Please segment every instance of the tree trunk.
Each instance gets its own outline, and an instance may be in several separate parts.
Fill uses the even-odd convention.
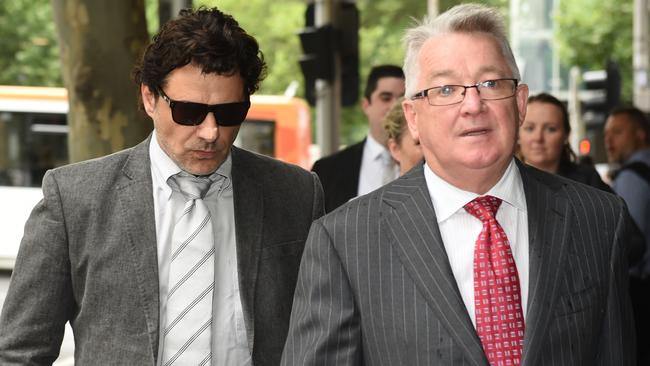
[[[68,116],[69,132],[68,140],[70,161],[75,162],[105,155],[134,145],[143,140],[152,129],[152,124],[138,107],[137,96],[140,88],[131,81],[130,75],[134,64],[139,58],[148,40],[143,0],[52,0],[55,22],[57,27],[63,68],[63,78],[68,91],[70,107]]]

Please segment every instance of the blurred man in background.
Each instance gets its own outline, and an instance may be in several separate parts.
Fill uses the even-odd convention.
[[[650,249],[650,193],[650,125],[646,116],[641,110],[633,107],[620,107],[613,110],[607,120],[604,131],[606,148],[609,161],[619,166],[612,176],[612,185],[615,192],[625,200],[632,217],[645,238],[645,253],[641,262],[633,266],[630,272],[630,292],[634,309],[636,328],[637,332],[639,365],[650,365]]]
[[[317,173],[321,181],[325,195],[325,208],[328,213],[352,198],[368,193],[393,180],[398,176],[398,168],[391,157],[387,147],[387,135],[382,124],[383,119],[395,101],[404,94],[404,74],[401,67],[393,65],[380,65],[372,68],[367,79],[362,105],[363,112],[367,116],[369,132],[365,139],[334,154],[323,158],[315,162],[312,170]]]

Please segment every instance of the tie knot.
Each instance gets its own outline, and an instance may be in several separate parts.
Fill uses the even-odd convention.
[[[168,183],[172,189],[181,193],[188,200],[203,198],[208,191],[213,181],[208,177],[190,175],[184,172],[169,177]]]
[[[469,213],[483,222],[487,221],[490,219],[494,219],[502,201],[502,200],[496,197],[492,196],[482,196],[476,198],[464,206],[464,209]]]

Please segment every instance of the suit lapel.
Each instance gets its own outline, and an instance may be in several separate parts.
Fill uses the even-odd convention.
[[[558,180],[554,180],[519,163],[526,199],[528,215],[530,276],[529,281],[529,291],[522,365],[536,365],[541,355],[542,347],[546,340],[548,332],[548,326],[552,319],[554,306],[558,296],[558,288],[563,261],[567,247],[569,228],[568,216],[569,210],[569,205],[566,199],[557,194],[563,184]]]
[[[254,327],[254,317],[255,311],[254,306],[255,292],[261,251],[264,209],[263,202],[263,187],[256,179],[254,162],[247,158],[247,153],[233,146],[232,151],[232,171],[236,237],[238,273],[242,305],[248,340],[249,350],[253,351]]]
[[[144,311],[154,359],[157,357],[159,332],[159,282],[157,258],[157,248],[150,162],[148,150],[150,138],[133,148],[122,170],[122,175],[118,178],[115,191],[119,207],[117,211],[121,216],[121,227],[123,227],[131,260],[130,264],[134,269],[139,290],[139,294],[130,294],[134,296],[139,296]],[[128,311],[133,309],[124,309]]]
[[[348,184],[347,193],[346,197],[355,197],[357,196],[360,177],[360,172],[362,160],[366,139],[364,138],[361,142],[356,144],[354,147],[353,153],[351,157],[351,163],[349,166],[350,170],[347,175],[348,175],[349,179],[347,179]]]
[[[384,195],[381,215],[385,217],[382,227],[398,255],[399,259],[436,316],[463,351],[472,365],[488,365],[480,341],[472,324],[454,278],[442,240],[424,176],[422,165],[387,187]]]

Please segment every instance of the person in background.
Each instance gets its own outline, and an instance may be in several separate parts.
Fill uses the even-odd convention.
[[[569,143],[569,137],[571,130],[568,112],[564,104],[552,95],[546,93],[542,93],[528,98],[526,117],[519,130],[519,157],[526,163],[541,170],[560,175],[565,177],[600,189],[608,192],[612,192],[611,188],[603,181],[593,165],[576,163],[576,156]]]
[[[404,74],[401,67],[394,65],[380,65],[372,68],[368,76],[361,106],[368,122],[368,134],[365,139],[338,152],[320,159],[313,164],[312,171],[317,173],[322,184],[325,196],[325,208],[328,213],[353,198],[368,193],[393,180],[398,176],[398,170],[387,148],[387,137],[382,125],[383,118],[396,100],[404,95]]]
[[[637,337],[639,343],[638,352],[639,365],[650,365],[650,125],[645,114],[637,108],[621,106],[611,112],[604,127],[605,143],[609,162],[620,168],[613,173],[612,185],[615,192],[624,199],[635,222],[641,231],[645,240],[645,254],[642,260],[630,270],[630,292],[634,309]]]
[[[313,223],[303,255],[282,366],[334,365],[338,366],[421,365],[433,366],[546,365],[632,366],[635,362],[635,339],[628,293],[628,276],[625,252],[631,220],[622,199],[598,189],[529,167],[514,158],[518,129],[525,118],[529,87],[520,81],[520,73],[506,36],[506,28],[499,10],[476,4],[459,4],[434,19],[428,17],[405,32],[406,97],[402,105],[411,135],[419,141],[426,162],[373,192],[349,202]]]
[[[388,137],[388,146],[391,156],[395,160],[399,167],[399,174],[400,176],[406,173],[423,159],[423,155],[418,141],[413,138],[408,130],[402,107],[403,98],[399,98],[385,117],[383,122],[383,126],[387,133]]]
[[[133,73],[145,111],[153,122],[154,132],[137,146],[108,156],[49,170],[43,180],[43,198],[29,217],[0,319],[0,365],[50,365],[58,356],[66,322],[71,324],[75,342],[75,365],[231,365],[278,366],[285,341],[300,259],[311,222],[324,213],[322,190],[316,176],[300,168],[232,146],[250,105],[250,95],[257,90],[267,68],[256,40],[242,29],[233,17],[214,8],[184,9],[177,18],[163,25]]]

